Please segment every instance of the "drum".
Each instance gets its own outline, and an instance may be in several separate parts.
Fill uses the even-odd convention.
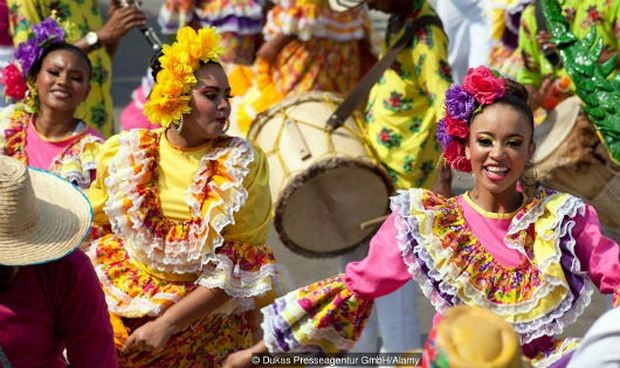
[[[548,117],[535,131],[536,151],[532,160],[535,179],[544,183],[550,187],[562,191],[581,197],[595,207],[602,223],[616,233],[620,233],[620,208],[617,204],[620,193],[620,168],[612,162],[592,123],[580,108],[580,101],[578,97],[572,97],[563,101],[550,113]]]
[[[389,211],[389,197],[393,189],[390,179],[382,167],[374,160],[370,149],[363,137],[363,122],[360,112],[354,112],[344,125],[333,131],[327,128],[326,121],[342,101],[337,95],[323,92],[310,92],[282,100],[267,111],[258,115],[251,125],[248,138],[265,151],[270,168],[270,188],[273,201],[274,225],[283,244],[296,253],[309,257],[329,257],[339,255],[352,249],[372,235],[380,222],[371,220],[384,217]]]

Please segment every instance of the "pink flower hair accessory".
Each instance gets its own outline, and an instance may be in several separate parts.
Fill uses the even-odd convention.
[[[462,85],[454,84],[447,90],[444,103],[446,112],[445,117],[438,122],[436,138],[442,148],[444,158],[452,168],[465,172],[471,172],[471,164],[465,156],[465,144],[468,140],[471,121],[483,106],[491,104],[505,96],[506,92],[506,81],[490,69],[484,66],[480,66],[476,68],[470,68],[463,81]]]

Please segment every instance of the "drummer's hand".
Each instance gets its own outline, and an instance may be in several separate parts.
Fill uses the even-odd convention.
[[[534,113],[540,106],[541,108],[544,97],[549,93],[554,81],[554,77],[548,76],[543,78],[540,87],[536,88],[535,86],[531,85],[525,85],[528,92],[528,104]]]
[[[120,353],[123,354],[127,354],[140,351],[150,351],[162,348],[174,332],[173,326],[168,323],[164,318],[158,318],[154,320],[146,323],[134,331],[128,338]]]
[[[544,51],[553,50],[557,49],[555,44],[551,42],[551,35],[546,31],[539,31],[536,36],[536,39],[538,44],[541,48]]]

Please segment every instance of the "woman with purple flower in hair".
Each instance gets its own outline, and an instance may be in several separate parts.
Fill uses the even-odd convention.
[[[437,322],[448,308],[461,304],[485,308],[507,321],[517,334],[523,353],[534,367],[563,366],[578,343],[577,339],[554,339],[575,321],[588,305],[595,286],[603,293],[620,296],[620,246],[602,234],[596,210],[577,197],[538,186],[527,178],[528,162],[535,150],[532,113],[527,103],[527,92],[523,86],[511,80],[499,77],[485,66],[469,70],[461,85],[451,85],[445,100],[446,115],[438,124],[437,139],[443,150],[443,158],[453,169],[474,174],[474,184],[471,190],[459,196],[447,198],[425,189],[415,188],[400,192],[391,199],[392,213],[371,241],[368,255],[363,261],[348,263],[344,273],[291,292],[263,309],[263,343],[229,357],[230,366],[244,366],[253,353],[267,352],[312,351],[336,352],[350,349],[359,337],[375,299],[395,291],[414,278],[437,311]],[[519,367],[520,360],[500,365],[507,348],[500,340],[492,349],[487,345],[472,350],[458,345],[442,346],[431,338],[424,347],[423,367],[455,366],[455,356],[463,367]]]
[[[16,60],[2,70],[2,81],[5,95],[18,102],[8,106],[0,110],[0,154],[11,156],[30,166],[54,172],[82,189],[88,188],[95,177],[96,167],[96,157],[103,139],[101,133],[90,127],[82,120],[76,117],[78,106],[89,96],[92,71],[90,62],[85,53],[77,47],[64,41],[70,37],[71,25],[66,25],[66,31],[55,19],[51,17],[33,26],[30,38],[17,46],[14,55]]]

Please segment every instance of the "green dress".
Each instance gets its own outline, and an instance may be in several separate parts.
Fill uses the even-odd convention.
[[[11,33],[15,45],[27,40],[28,34],[33,24],[40,22],[51,14],[55,10],[59,18],[70,21],[75,24],[79,32],[83,37],[88,31],[101,29],[103,25],[103,20],[96,0],[6,0],[9,8]],[[106,136],[110,136],[113,132],[113,108],[111,92],[111,79],[112,65],[111,58],[103,47],[88,53],[93,69],[93,73],[90,80],[91,89],[86,101],[81,104],[76,114],[77,117],[92,125]]]

